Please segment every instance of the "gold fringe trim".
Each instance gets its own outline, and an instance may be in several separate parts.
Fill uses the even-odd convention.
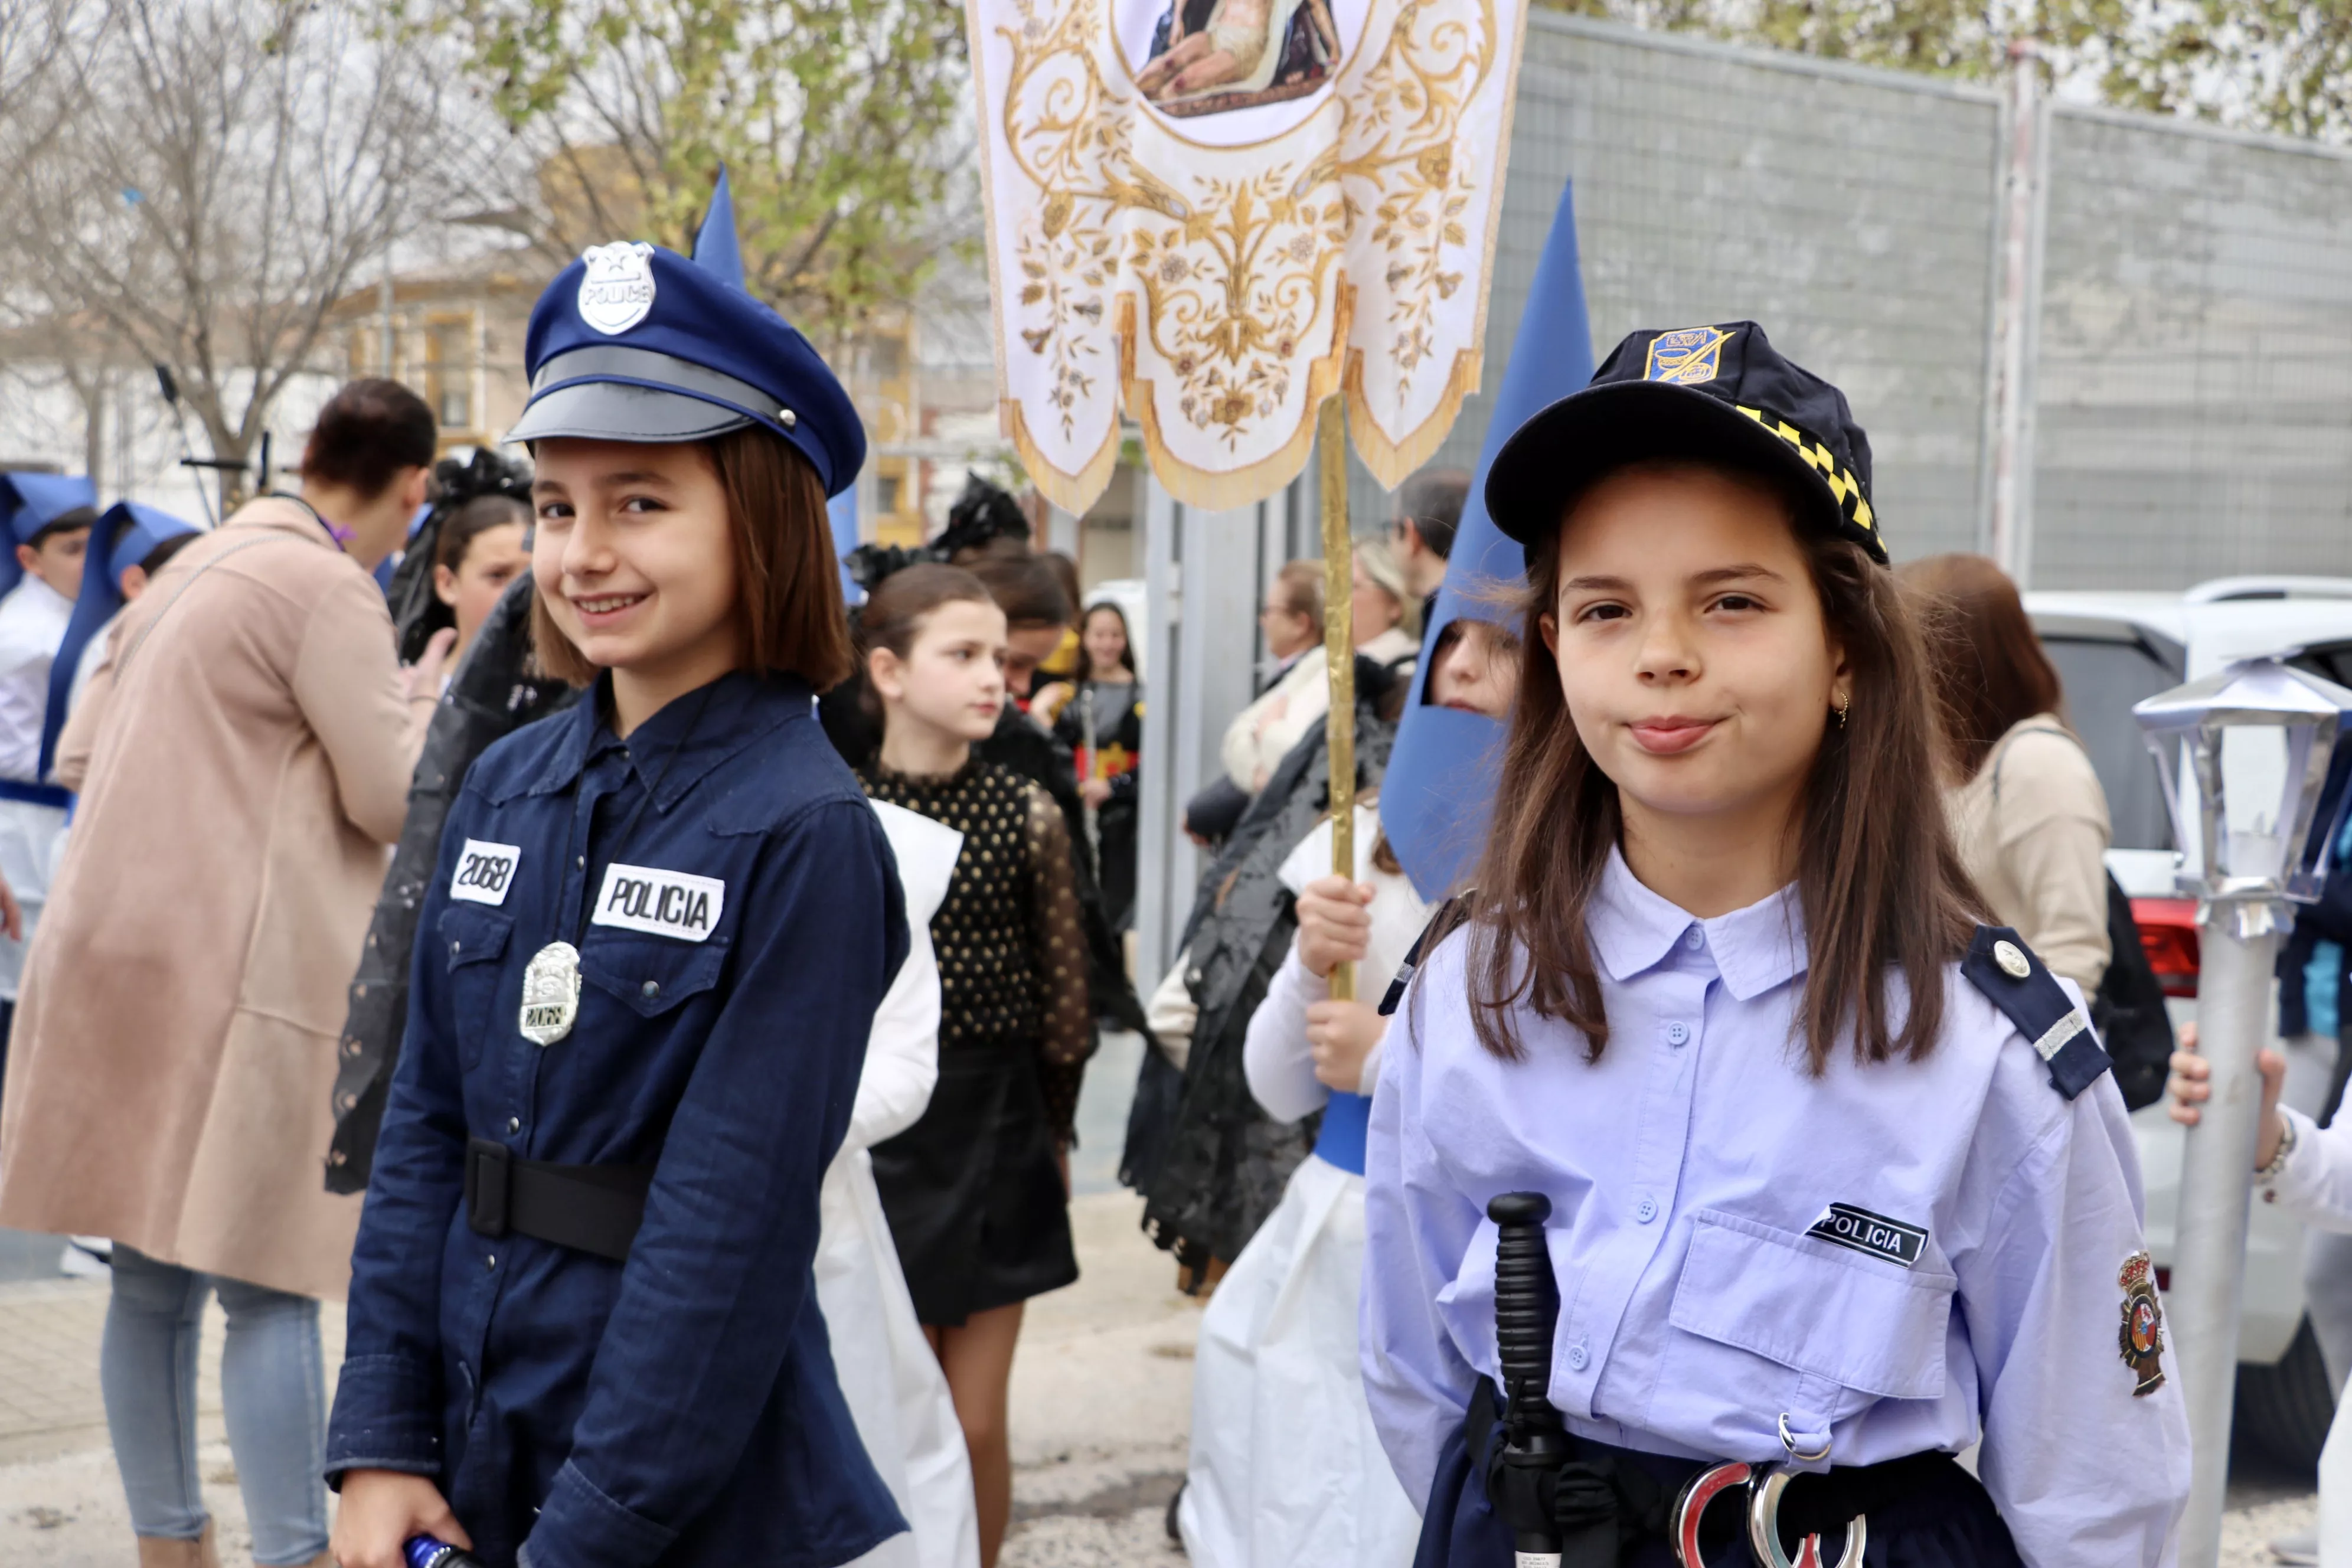
[[[1053,506],[1082,518],[1107,489],[1118,463],[1121,440],[1121,427],[1115,417],[1105,441],[1076,474],[1065,473],[1046,458],[1029,431],[1022,405],[1016,398],[1005,397],[1000,403],[1001,430],[1013,445],[1030,481]]]
[[[1465,399],[1480,389],[1484,354],[1478,349],[1457,350],[1444,393],[1436,409],[1414,429],[1392,442],[1369,414],[1363,386],[1363,356],[1360,351],[1351,351],[1347,380],[1349,434],[1359,458],[1384,490],[1392,491],[1433,457],[1451,432]]]
[[[1186,505],[1213,510],[1235,510],[1262,501],[1299,477],[1313,448],[1316,419],[1322,404],[1343,386],[1339,363],[1344,353],[1349,437],[1362,464],[1384,490],[1392,491],[1433,457],[1454,427],[1465,399],[1480,390],[1484,353],[1474,349],[1457,350],[1444,393],[1436,409],[1415,428],[1393,441],[1367,411],[1362,351],[1347,345],[1356,290],[1344,281],[1338,285],[1333,352],[1309,363],[1305,406],[1297,428],[1277,451],[1242,468],[1223,470],[1202,468],[1177,458],[1166,442],[1152,394],[1153,383],[1138,376],[1135,364],[1135,302],[1130,295],[1118,300],[1122,400],[1140,426],[1150,470],[1175,500]],[[1020,400],[1007,396],[1000,402],[1001,425],[1034,487],[1052,505],[1082,517],[1106,490],[1117,466],[1122,435],[1116,422],[1098,448],[1076,474],[1065,471],[1049,461],[1030,432]]]
[[[1140,425],[1151,471],[1175,500],[1209,510],[1233,510],[1255,504],[1285,487],[1303,471],[1313,445],[1315,421],[1321,404],[1339,387],[1341,360],[1352,319],[1355,290],[1342,281],[1335,286],[1332,351],[1307,364],[1306,399],[1298,426],[1277,451],[1240,469],[1216,470],[1198,468],[1181,459],[1167,446],[1158,417],[1151,383],[1137,375],[1135,348],[1137,326],[1133,296],[1124,296],[1118,301],[1121,384],[1125,404]]]

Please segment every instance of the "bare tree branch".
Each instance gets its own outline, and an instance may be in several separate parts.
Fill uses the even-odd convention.
[[[329,313],[359,272],[436,205],[446,158],[439,71],[429,68],[427,38],[378,34],[374,5],[359,0],[0,0],[0,6],[46,5],[56,46],[0,114],[0,205],[22,236],[7,259],[38,312],[104,335],[113,356],[165,364],[222,458],[242,461],[254,447],[289,378],[313,367]],[[0,69],[16,71],[16,33],[0,21]]]

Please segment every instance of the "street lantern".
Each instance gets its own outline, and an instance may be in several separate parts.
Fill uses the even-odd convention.
[[[2267,658],[2238,661],[2218,674],[2146,699],[2133,710],[2155,753],[2184,862],[2179,879],[2180,890],[2206,900],[2248,906],[2277,918],[2281,899],[2309,902],[2318,896],[2332,843],[2308,866],[2302,857],[2342,717],[2352,706],[2352,690]],[[2184,791],[2180,775],[2185,762],[2194,788]]]
[[[2186,1130],[2168,1310],[2192,1438],[2194,1479],[2181,1538],[2182,1568],[2211,1568],[2219,1556],[2260,1087],[2255,1058],[2264,1039],[2273,965],[2287,923],[2287,902],[2315,900],[2328,868],[2345,802],[2322,831],[2315,854],[2305,853],[2339,727],[2352,706],[2352,690],[2267,658],[2235,662],[2220,673],[2151,697],[2133,710],[2157,759],[2181,855],[2178,889],[2200,900],[2199,922],[2205,927],[2199,985],[2200,1048],[2210,1063],[2210,1098],[2198,1126]]]

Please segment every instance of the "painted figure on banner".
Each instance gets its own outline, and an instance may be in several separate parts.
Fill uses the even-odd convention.
[[[1137,86],[1169,114],[1182,117],[1217,113],[1307,96],[1326,85],[1340,60],[1340,36],[1327,0],[1171,0],[1154,27],[1149,63],[1136,77]]]

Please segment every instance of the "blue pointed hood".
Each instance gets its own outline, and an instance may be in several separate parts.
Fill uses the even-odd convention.
[[[735,288],[746,289],[745,275],[728,171],[722,164],[704,221],[696,237],[691,259],[698,266]]]
[[[1424,699],[1437,638],[1449,623],[1465,617],[1500,623],[1511,617],[1493,601],[1525,585],[1525,551],[1498,530],[1486,511],[1485,487],[1497,453],[1523,422],[1591,382],[1594,365],[1579,261],[1571,187],[1564,188],[1488,424],[1474,483],[1470,490],[1381,788],[1380,805],[1382,830],[1410,879],[1423,897],[1433,900],[1458,889],[1475,869],[1490,823],[1506,733],[1505,724],[1478,714],[1427,705]]]

